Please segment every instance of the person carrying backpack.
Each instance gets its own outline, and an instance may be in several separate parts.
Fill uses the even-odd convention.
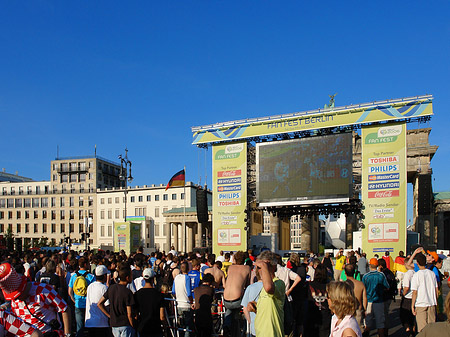
[[[69,284],[69,295],[75,304],[75,308],[76,332],[76,336],[79,337],[83,336],[84,332],[85,319],[86,303],[87,289],[88,285],[95,281],[95,277],[90,273],[88,272],[89,266],[88,260],[84,257],[81,257],[78,261],[79,270],[74,273],[71,278]]]
[[[380,270],[385,276],[387,280],[389,287],[384,291],[383,296],[384,306],[385,324],[384,329],[386,337],[388,332],[390,319],[389,314],[389,309],[390,305],[395,298],[397,291],[397,283],[394,275],[390,269],[387,266],[385,259],[381,258],[377,260]]]
[[[177,265],[173,267],[172,266],[171,264],[166,264],[164,268],[162,279],[162,284],[164,284],[168,286],[170,288],[172,288],[174,281],[174,270],[178,268],[178,266]]]

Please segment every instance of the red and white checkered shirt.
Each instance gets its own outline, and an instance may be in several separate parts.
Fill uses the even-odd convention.
[[[55,290],[52,286],[45,284],[31,281],[32,285],[29,292],[28,298],[24,301],[16,299],[11,301],[11,309],[14,314],[19,317],[27,323],[37,327],[40,331],[45,332],[50,330],[49,324],[44,324],[41,320],[48,323],[52,320],[57,318],[57,312],[65,312],[67,309],[67,304]],[[61,330],[60,334],[64,335]],[[39,321],[36,317],[40,319]]]
[[[1,310],[0,313],[0,326],[3,331],[2,336],[6,336],[10,337],[17,336],[29,336],[35,331],[34,327],[26,323],[19,318],[6,311]]]

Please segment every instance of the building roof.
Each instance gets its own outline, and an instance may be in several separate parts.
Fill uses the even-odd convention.
[[[12,174],[4,172],[0,172],[0,181],[3,182],[29,182],[34,181],[33,179],[25,177],[20,176],[16,174]]]
[[[433,193],[435,201],[436,200],[445,200],[450,199],[450,192],[448,191],[446,192],[441,192]]]

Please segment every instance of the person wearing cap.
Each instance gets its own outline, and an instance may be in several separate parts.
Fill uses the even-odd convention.
[[[136,305],[137,317],[137,329],[139,337],[163,337],[163,331],[160,324],[165,321],[164,302],[164,297],[155,287],[155,282],[156,272],[150,268],[145,268],[143,272],[142,276],[145,281],[144,287],[138,290],[134,295]]]
[[[11,302],[11,313],[33,327],[37,327],[43,333],[53,330],[57,332],[59,336],[70,336],[70,310],[65,302],[52,286],[41,283],[28,281],[26,277],[17,273],[8,262],[0,265],[0,287],[6,300]],[[54,325],[58,324],[61,325],[58,319],[58,313],[62,313],[63,325],[64,331]]]
[[[384,330],[385,320],[383,294],[384,290],[389,288],[389,285],[385,275],[377,270],[378,265],[378,261],[375,257],[369,260],[369,269],[370,271],[363,276],[362,281],[366,289],[367,298],[366,323],[365,334],[368,334],[371,329],[375,327],[378,331],[378,335],[381,337],[385,337]]]
[[[94,271],[96,281],[90,284],[87,289],[86,303],[85,326],[87,329],[89,337],[105,337],[110,336],[111,332],[107,316],[98,308],[98,303],[108,289],[106,285],[108,270],[105,265],[98,265]]]

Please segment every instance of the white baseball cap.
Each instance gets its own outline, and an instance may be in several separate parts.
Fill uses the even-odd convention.
[[[108,270],[106,266],[104,265],[98,265],[95,270],[95,275],[98,276],[102,276],[108,274]]]

